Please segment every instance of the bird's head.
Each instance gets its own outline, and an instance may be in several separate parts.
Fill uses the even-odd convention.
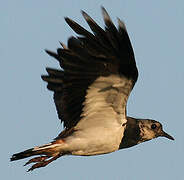
[[[143,119],[145,120],[139,120],[138,125],[139,123],[140,133],[140,139],[139,143],[150,140],[154,138],[161,137],[165,137],[171,140],[174,140],[174,138],[170,135],[163,131],[163,129],[162,124],[157,121],[148,119]]]

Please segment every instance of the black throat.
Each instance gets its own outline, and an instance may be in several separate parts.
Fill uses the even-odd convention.
[[[140,140],[141,136],[140,138],[140,129],[138,124],[138,120],[134,118],[130,117],[127,117],[127,123],[123,138],[122,139],[120,144],[119,149],[128,148],[132,146],[137,145]]]

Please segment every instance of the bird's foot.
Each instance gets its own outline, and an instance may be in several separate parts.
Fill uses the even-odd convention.
[[[35,164],[30,168],[29,168],[27,172],[32,171],[37,168],[39,168],[47,166],[47,165],[61,156],[60,154],[53,156],[51,159],[47,160],[45,160],[51,157],[49,156],[42,156],[34,158],[28,161],[24,166],[25,166],[31,163],[37,163]]]
[[[44,161],[50,157],[48,156],[41,156],[39,157],[33,158],[29,160],[29,161],[24,164],[24,166],[25,166],[31,163],[40,162]]]

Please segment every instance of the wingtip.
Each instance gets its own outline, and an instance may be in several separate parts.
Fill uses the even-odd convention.
[[[81,13],[85,20],[88,21],[93,21],[93,20],[85,11],[81,10]]]
[[[84,10],[81,10],[81,13],[82,15],[87,14]]]
[[[69,20],[70,21],[72,20],[68,17],[64,17],[64,18],[68,25]]]
[[[51,51],[47,49],[45,49],[45,52],[50,55],[54,53],[54,52]]]
[[[74,21],[68,17],[64,17],[65,21],[70,27],[74,24],[75,24],[75,21]]]
[[[99,6],[102,8],[100,9],[105,9],[103,5]]]
[[[52,68],[46,67],[46,70],[49,75],[53,70]],[[41,75],[41,79],[42,77],[44,75]]]
[[[57,60],[58,58],[58,54],[55,53],[55,52],[45,49],[45,52],[52,57],[56,58]]]
[[[62,49],[68,49],[66,45],[64,43],[60,42],[59,41],[60,45],[64,48]]]
[[[111,21],[111,19],[105,8],[102,6],[101,5],[102,14],[105,22],[106,21]]]
[[[126,26],[124,22],[118,18],[117,17],[119,28],[124,29],[126,31],[127,31]]]
[[[47,81],[49,77],[48,75],[41,75],[41,78],[42,80],[47,82]]]
[[[44,50],[47,54],[49,50],[48,49],[44,49]]]

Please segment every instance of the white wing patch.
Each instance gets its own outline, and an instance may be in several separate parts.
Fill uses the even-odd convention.
[[[83,109],[83,113],[81,115],[81,119],[78,124],[77,126],[79,127],[86,126],[90,127],[93,126],[101,126],[106,127],[121,126],[126,123],[126,106],[127,100],[132,88],[132,80],[128,80],[127,78],[118,76],[119,75],[111,75],[107,77],[101,77],[97,78],[87,91],[86,99],[83,104],[84,105]]]

